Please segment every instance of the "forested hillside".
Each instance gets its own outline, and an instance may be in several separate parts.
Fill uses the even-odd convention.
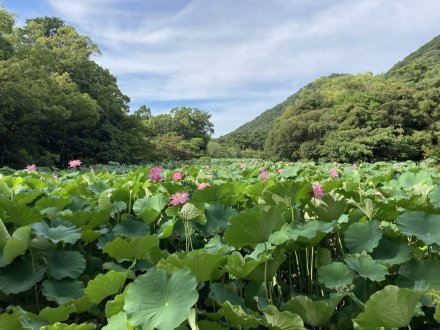
[[[242,149],[263,149],[266,137],[268,132],[272,126],[273,122],[280,116],[281,116],[286,107],[291,105],[294,103],[297,93],[295,93],[287,98],[286,100],[272,108],[267,110],[251,121],[241,126],[232,132],[225,135],[221,139],[228,143],[239,146]]]
[[[134,114],[129,114],[129,97],[123,94],[118,87],[116,78],[106,69],[98,65],[93,59],[101,52],[89,37],[78,34],[74,27],[65,25],[61,19],[50,17],[28,19],[23,27],[16,27],[12,14],[0,8],[0,166],[22,167],[28,164],[66,166],[68,160],[80,158],[87,163],[105,163],[112,161],[123,163],[134,163],[157,159],[186,159],[202,155],[213,129],[209,114],[195,108],[175,108],[168,114],[153,116],[147,107],[142,107]]]
[[[241,149],[253,149],[258,150],[263,149],[267,135],[277,118],[281,116],[288,107],[293,105],[300,92],[304,89],[313,89],[315,86],[312,82],[295,93],[289,96],[286,100],[270,109],[266,110],[250,122],[246,123],[235,130],[221,137],[221,141],[231,145],[237,146]],[[342,76],[342,74],[333,74],[327,77],[332,78]]]
[[[265,142],[265,154],[273,159],[305,159],[327,161],[337,160],[342,161],[364,160],[369,161],[388,160],[421,159],[425,157],[439,157],[440,107],[440,37],[437,37],[398,63],[388,73],[377,75],[369,74],[347,75],[334,75],[316,80],[290,97],[291,103],[279,111],[280,117],[270,119],[275,121],[269,133]],[[228,136],[240,136],[240,140],[253,139],[253,134],[260,126],[258,120],[254,120]],[[260,130],[261,138],[266,138],[265,132]],[[266,118],[265,112],[258,118]]]

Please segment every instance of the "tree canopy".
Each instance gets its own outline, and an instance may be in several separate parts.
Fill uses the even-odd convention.
[[[0,8],[0,166],[22,167],[26,164],[33,162],[43,165],[65,166],[68,160],[79,158],[88,163],[105,163],[109,161],[124,163],[134,163],[151,160],[162,155],[155,149],[163,147],[157,141],[167,136],[176,136],[171,144],[183,146],[185,152],[190,151],[191,156],[200,155],[205,149],[213,129],[209,114],[196,108],[175,108],[168,114],[152,116],[150,109],[144,106],[133,114],[129,113],[129,99],[118,87],[116,78],[106,69],[98,65],[93,59],[100,51],[90,38],[79,34],[74,27],[65,25],[64,21],[55,17],[44,17],[28,19],[22,27],[15,27],[14,16]],[[179,158],[174,153],[169,158]]]

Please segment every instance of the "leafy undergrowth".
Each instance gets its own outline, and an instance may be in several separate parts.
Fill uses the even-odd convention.
[[[0,329],[175,329],[313,329],[395,329],[409,326],[415,329],[438,329],[440,320],[440,195],[439,174],[435,169],[412,163],[391,164],[387,163],[352,165],[329,164],[318,166],[312,164],[256,162],[252,161],[182,166],[179,170],[140,168],[125,172],[71,170],[57,174],[21,171],[0,177]]]

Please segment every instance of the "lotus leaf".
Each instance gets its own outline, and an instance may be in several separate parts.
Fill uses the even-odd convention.
[[[348,285],[352,283],[354,278],[356,277],[356,273],[352,270],[348,269],[348,268],[344,263],[340,262],[334,262],[324,266],[318,269],[318,278],[319,282],[323,283],[327,288],[331,289],[340,288]]]
[[[227,301],[221,305],[222,309],[219,313],[225,316],[226,319],[232,324],[240,327],[244,329],[257,328],[260,321],[256,314],[257,313],[252,314],[248,314],[241,306],[233,305],[228,301]]]
[[[84,257],[80,252],[76,251],[68,251],[56,250],[49,252],[45,254],[47,265],[47,274],[57,280],[61,279],[66,278],[76,279],[82,274],[86,267],[86,261]]]
[[[18,228],[14,233],[12,237],[6,243],[3,252],[3,257],[6,263],[10,263],[17,257],[25,253],[29,246],[31,238],[31,227],[27,226]]]
[[[345,255],[345,262],[348,267],[358,272],[360,276],[367,278],[373,281],[381,281],[385,279],[385,277],[388,273],[387,267],[377,261],[373,260],[369,255]]]
[[[344,242],[347,247],[352,254],[366,252],[372,252],[376,246],[377,247],[382,236],[382,232],[379,227],[379,221],[371,221],[364,223],[356,222],[351,224],[347,229],[344,234]]]
[[[105,274],[101,274],[97,275],[94,279],[89,281],[85,290],[84,291],[86,295],[90,301],[96,304],[100,303],[102,300],[108,297],[121,292],[127,276],[128,274],[114,271],[110,271]]]
[[[284,311],[280,312],[275,306],[271,305],[265,307],[262,311],[271,330],[306,330],[303,321],[299,315],[292,313],[288,311]]]
[[[3,268],[0,274],[0,290],[7,295],[11,294],[15,294],[29,290],[35,283],[41,281],[43,278],[46,268],[38,264],[33,264],[32,258],[30,256],[26,256],[26,257],[18,262]],[[34,269],[35,271],[35,278],[34,275]]]
[[[417,260],[413,259],[402,265],[399,270],[399,276],[397,280],[397,284],[403,287],[407,287],[415,289],[435,289],[440,290],[440,261],[431,259],[425,260]]]
[[[424,212],[418,211],[413,212],[407,211],[399,216],[396,222],[398,229],[404,234],[408,236],[414,236],[418,239],[429,245],[440,242],[440,215],[432,214],[428,214]]]
[[[313,300],[307,296],[296,296],[287,301],[284,307],[284,309],[292,313],[298,314],[304,322],[311,325],[316,327],[325,325],[331,317],[335,311],[336,307],[345,295],[337,293],[339,294],[331,294],[328,299],[321,299]]]
[[[283,208],[277,207],[255,207],[255,208],[244,211],[230,218],[229,223],[224,235],[226,242],[236,248],[240,248],[246,246],[254,246],[259,243],[263,243],[267,242],[272,232],[279,230],[284,223],[284,220],[281,214]]]
[[[383,289],[371,295],[370,299],[366,302],[364,312],[360,313],[355,320],[355,329],[374,329],[382,327],[387,328],[394,328],[407,327],[410,323],[414,314],[416,305],[424,294],[424,291],[415,291],[410,289],[397,287],[392,285],[388,285]]]
[[[112,257],[119,261],[124,260],[146,260],[148,251],[149,251],[159,246],[159,238],[155,235],[148,235],[143,237],[127,238],[118,237],[105,245],[103,251],[108,254]]]
[[[197,282],[193,275],[189,271],[179,269],[169,276],[164,270],[156,269],[150,269],[146,274],[138,276],[136,280],[130,284],[126,293],[124,308],[128,316],[128,321],[135,326],[141,326],[146,329],[158,328],[160,330],[174,329],[187,319],[190,309],[198,301],[198,294],[196,288]]]
[[[68,227],[64,225],[58,225],[54,227],[50,227],[46,222],[42,222],[32,224],[32,228],[35,234],[46,238],[50,240],[55,244],[60,242],[64,242],[74,244],[81,238],[81,234],[80,229],[73,227]]]
[[[43,289],[42,291],[47,300],[54,301],[60,305],[70,302],[83,296],[84,290],[84,283],[80,281],[76,280],[63,280],[59,281],[51,280],[45,280],[43,283]]]
[[[371,254],[372,258],[385,264],[393,265],[397,265],[407,261],[411,259],[411,248],[406,243],[398,241],[394,241],[386,237],[382,237],[378,245]]]

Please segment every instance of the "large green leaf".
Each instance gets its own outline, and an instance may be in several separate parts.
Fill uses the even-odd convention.
[[[372,252],[375,247],[377,247],[382,236],[382,232],[379,227],[379,221],[370,221],[365,223],[356,222],[350,225],[347,229],[344,234],[344,242],[352,254],[366,252]]]
[[[174,272],[177,269],[186,269],[191,271],[196,278],[198,282],[208,281],[213,279],[214,271],[218,269],[225,261],[224,253],[222,250],[218,250],[215,254],[209,252],[203,249],[191,251],[181,259],[175,254],[169,255],[167,259],[163,259],[155,266],[159,269],[163,269],[170,273]]]
[[[331,232],[338,223],[337,221],[327,222],[319,221],[315,221],[311,220],[304,224],[297,225],[293,223],[289,224],[284,224],[280,230],[275,232],[270,235],[269,240],[272,244],[276,245],[280,245],[285,243],[289,241],[301,243],[307,245],[315,245],[321,241],[326,235],[326,234]]]
[[[310,184],[303,182],[284,181],[286,182],[277,182],[264,191],[262,198],[269,203],[277,205],[282,204],[289,208],[305,202],[310,199],[310,193],[311,189]]]
[[[414,236],[418,239],[429,245],[440,242],[440,215],[432,214],[426,214],[425,212],[417,211],[413,212],[407,211],[399,216],[396,222],[399,230],[403,233],[408,236]]]
[[[71,203],[71,200],[67,198],[62,198],[58,196],[54,195],[56,196],[46,197],[41,198],[35,203],[35,207],[40,210],[46,209],[49,208],[55,208],[59,210],[63,210],[65,206],[66,206]]]
[[[41,329],[39,330],[92,330],[96,329],[96,328],[95,324],[91,323],[73,324],[71,324],[59,323],[58,322],[52,325],[41,327]]]
[[[338,220],[345,210],[347,203],[346,199],[342,195],[335,193],[330,193],[323,196],[322,200],[316,201],[317,205],[311,203],[309,206],[316,218],[316,220],[323,221],[331,221]]]
[[[3,249],[6,243],[11,237],[2,220],[0,218],[0,250],[4,250]]]
[[[145,222],[141,221],[138,220],[130,217],[130,218],[125,219],[120,223],[116,225],[113,229],[114,234],[120,234],[131,237],[142,237],[150,233],[150,229]]]
[[[105,274],[101,274],[97,275],[94,279],[89,281],[85,290],[84,291],[89,300],[95,304],[99,304],[103,299],[121,292],[124,284],[128,274],[114,271],[110,271]]]
[[[272,305],[267,305],[262,311],[271,330],[306,330],[303,321],[299,315],[292,313],[288,311],[284,311],[280,312],[276,307]]]
[[[207,223],[202,229],[205,233],[212,236],[223,232],[227,227],[228,219],[237,214],[237,212],[235,209],[219,204],[212,204],[205,207],[205,215],[207,219]]]
[[[417,289],[435,289],[440,290],[440,261],[432,259],[422,260],[415,260],[413,259],[408,262],[402,265],[399,269],[399,276],[397,279],[397,283],[399,286],[412,288]]]
[[[299,315],[305,323],[309,324],[316,327],[325,325],[331,317],[335,311],[336,307],[345,295],[343,294],[331,294],[328,299],[321,299],[313,300],[307,296],[296,296],[292,298],[285,304],[284,309],[291,312]]]
[[[38,315],[40,319],[47,321],[51,324],[68,320],[70,316],[70,314],[75,313],[77,310],[75,306],[76,305],[71,304],[69,305],[60,306],[55,308],[50,307],[46,307],[40,311]]]
[[[159,246],[159,240],[158,236],[154,235],[148,235],[143,237],[137,237],[133,238],[127,237],[125,238],[119,237],[107,243],[104,247],[103,251],[119,261],[126,260],[147,260],[148,256],[148,252]]]
[[[19,315],[15,314],[1,313],[0,316],[0,329],[10,330],[24,330],[22,323],[21,323]]]
[[[247,277],[259,264],[264,263],[264,259],[255,260],[253,259],[246,259],[242,256],[240,252],[236,251],[226,257],[227,263],[224,268],[230,274],[235,277],[243,279]]]
[[[303,243],[310,244],[314,245],[320,242],[326,235],[328,233],[332,232],[335,227],[338,223],[337,221],[325,222],[315,220],[317,221],[310,221],[303,225],[299,225],[294,229],[290,238],[294,241],[298,241]]]
[[[344,263],[340,262],[334,262],[319,268],[318,273],[318,278],[319,282],[323,283],[327,288],[331,289],[340,288],[348,285],[352,283],[354,278],[356,277],[356,273],[352,270],[348,269],[348,268]]]
[[[50,227],[47,223],[42,221],[42,222],[31,224],[35,234],[46,238],[50,240],[55,244],[59,242],[64,242],[74,244],[81,238],[81,234],[80,229],[74,227],[70,227],[60,224],[54,227]]]
[[[57,280],[61,279],[66,278],[76,279],[82,274],[86,267],[86,261],[82,254],[77,251],[69,251],[55,250],[44,254],[47,262],[47,274]]]
[[[220,203],[224,205],[231,205],[229,202],[234,194],[234,186],[230,183],[223,183],[225,184],[209,186],[201,190],[196,190],[192,196],[192,202],[197,204],[212,203]]]
[[[229,225],[226,230],[224,235],[226,242],[236,248],[240,248],[248,245],[253,246],[259,243],[263,243],[267,242],[271,233],[280,229],[284,222],[284,220],[281,214],[283,208],[271,207],[255,207],[255,208],[241,212],[235,216],[231,217],[229,221]]]
[[[6,263],[10,263],[17,257],[25,253],[29,246],[31,238],[31,227],[27,226],[18,228],[14,233],[12,237],[7,241],[3,251],[3,257]]]
[[[373,281],[380,281],[384,280],[386,275],[388,274],[388,270],[386,266],[377,261],[372,259],[369,255],[345,255],[345,262],[348,267],[358,272],[360,276],[367,278]]]
[[[423,291],[416,291],[409,289],[388,285],[383,289],[373,294],[367,302],[366,301],[364,312],[360,313],[355,320],[355,329],[376,329],[382,327],[387,329],[392,328],[396,328],[407,327],[410,323],[414,314],[416,305],[424,294]]]
[[[17,263],[15,263],[4,268],[0,274],[0,290],[7,295],[11,294],[16,294],[25,291],[29,290],[35,283],[41,281],[43,278],[45,270],[45,267],[38,264],[33,264],[31,256],[26,256],[24,259]],[[34,269],[35,271],[35,277],[34,274]]]
[[[437,184],[435,188],[428,194],[430,202],[435,208],[440,209],[440,184]]]
[[[108,324],[101,329],[103,330],[132,330],[134,329],[132,325],[128,322],[127,315],[125,312],[119,312],[118,314],[111,316],[108,320]]]
[[[73,301],[83,296],[84,290],[84,283],[80,281],[76,280],[63,280],[59,281],[51,280],[45,280],[43,283],[43,287],[42,291],[47,300],[54,301],[60,305]]]
[[[0,214],[2,209],[4,210],[5,218],[1,220],[5,222],[12,222],[18,226],[26,226],[32,223],[39,222],[42,217],[38,209],[32,208],[25,205],[15,204],[10,201],[5,200],[0,202]]]
[[[115,296],[113,300],[111,300],[107,301],[105,308],[105,313],[107,318],[109,318],[114,315],[118,314],[119,312],[123,311],[123,308],[126,290],[124,290],[124,292]],[[127,290],[128,286],[126,286]]]
[[[142,213],[144,209],[153,209],[158,212],[160,212],[166,207],[167,203],[167,202],[166,198],[164,194],[158,193],[158,194],[146,196],[142,198],[137,199],[134,203],[133,206],[133,210],[136,215],[138,215]]]
[[[216,303],[220,305],[228,301],[232,304],[235,305],[245,306],[245,302],[235,291],[234,283],[225,284],[217,282],[210,282],[210,293],[209,297],[213,299]]]
[[[371,254],[372,258],[385,264],[392,265],[397,265],[405,262],[411,259],[411,249],[407,243],[394,240],[384,237],[383,236],[378,245]]]
[[[138,276],[134,282],[130,284],[125,296],[125,303],[124,308],[128,315],[128,321],[135,326],[141,326],[145,329],[150,329],[157,328],[160,330],[174,329],[187,319],[190,309],[198,301],[198,294],[196,288],[197,282],[193,275],[189,271],[179,269],[169,276],[164,270],[150,269],[146,274]]]
[[[221,313],[230,323],[234,328],[237,327],[245,329],[253,328],[257,328],[260,320],[254,312],[254,315],[250,314],[243,310],[242,306],[237,305],[233,305],[228,301],[227,301],[221,305],[222,309],[219,313]]]

